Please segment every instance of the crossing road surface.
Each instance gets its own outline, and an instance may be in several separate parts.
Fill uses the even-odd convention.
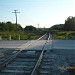
[[[19,41],[14,40],[10,41],[0,41],[0,48],[16,48],[28,42],[28,40],[21,40]]]

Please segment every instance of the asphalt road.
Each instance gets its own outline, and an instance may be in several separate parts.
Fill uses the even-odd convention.
[[[10,41],[0,41],[0,48],[16,48],[28,42],[28,40],[22,40],[18,41],[16,40],[12,40]]]

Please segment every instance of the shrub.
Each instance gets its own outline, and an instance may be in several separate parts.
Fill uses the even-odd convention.
[[[57,39],[65,39],[65,36],[57,36]]]

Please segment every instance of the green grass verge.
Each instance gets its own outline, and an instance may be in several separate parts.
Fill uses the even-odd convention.
[[[27,40],[32,39],[37,39],[41,36],[43,36],[35,33],[31,33],[19,32],[0,32],[0,36],[2,37],[2,40],[9,40],[10,35],[11,35],[11,39],[14,40],[19,40],[19,35],[20,37],[20,39],[22,40],[26,40],[29,39]],[[1,39],[0,38],[0,40],[1,40]]]
[[[75,32],[71,31],[56,31],[52,33],[54,39],[62,39],[63,40],[64,39],[69,40],[67,39],[71,40],[75,40]]]

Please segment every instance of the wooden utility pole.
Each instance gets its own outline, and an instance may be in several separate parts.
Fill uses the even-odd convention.
[[[15,11],[11,13],[15,13],[16,21],[16,28],[17,26],[17,13],[21,13],[17,11],[19,10],[13,10]]]

